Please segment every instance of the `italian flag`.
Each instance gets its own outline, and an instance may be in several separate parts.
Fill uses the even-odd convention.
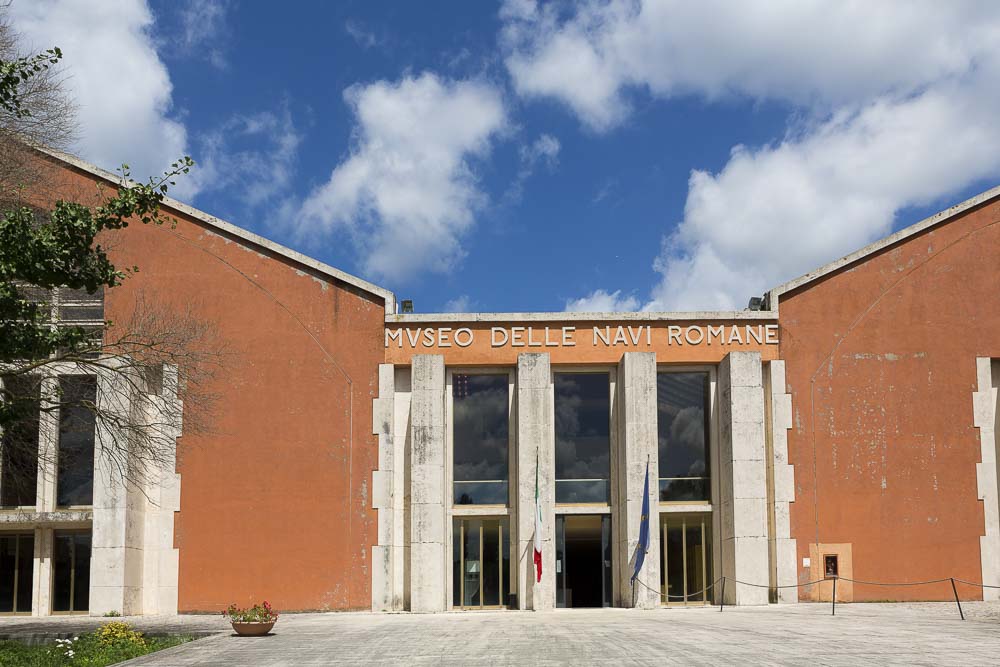
[[[536,469],[535,502],[535,523],[533,553],[533,557],[536,570],[536,582],[540,582],[542,574],[542,542],[541,538],[542,532],[542,524],[538,476],[538,458],[536,453]]]

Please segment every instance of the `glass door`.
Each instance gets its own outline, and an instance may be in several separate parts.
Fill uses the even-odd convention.
[[[509,586],[510,559],[508,521],[506,517],[493,518],[455,518],[453,528],[453,608],[469,609],[500,608],[506,606],[506,597]]]
[[[709,604],[712,600],[708,590],[711,579],[712,553],[711,548],[711,515],[681,515],[661,514],[660,530],[662,559],[661,580],[661,603],[666,604]]]
[[[5,534],[0,537],[0,614],[30,614],[32,602],[34,537],[34,535],[30,534]]]

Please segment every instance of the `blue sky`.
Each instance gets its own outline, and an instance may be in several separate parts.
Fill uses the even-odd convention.
[[[1000,172],[1000,85],[1000,9],[990,3],[936,3],[704,2],[489,3],[287,2],[280,5],[250,1],[161,0],[16,0],[10,12],[28,47],[63,47],[69,86],[81,105],[81,137],[71,150],[107,168],[129,161],[137,175],[157,172],[179,154],[191,153],[200,168],[175,194],[204,210],[411,298],[420,313],[452,309],[486,311],[628,309],[677,310],[744,308],[747,298],[998,183]]]

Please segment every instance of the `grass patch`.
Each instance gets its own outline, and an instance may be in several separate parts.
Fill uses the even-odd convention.
[[[102,667],[181,644],[194,638],[185,636],[147,637],[131,628],[127,623],[111,622],[92,633],[81,634],[72,639],[60,640],[48,645],[30,646],[20,642],[8,640],[0,641],[0,667]]]

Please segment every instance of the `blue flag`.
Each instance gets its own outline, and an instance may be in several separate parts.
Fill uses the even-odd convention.
[[[634,572],[630,580],[632,585],[638,576],[643,565],[645,556],[649,548],[649,461],[647,458],[646,472],[641,513],[639,538],[636,546],[635,557],[635,565]]]

